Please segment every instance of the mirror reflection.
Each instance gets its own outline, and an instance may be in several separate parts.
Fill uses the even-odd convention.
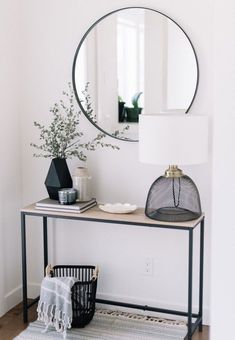
[[[78,47],[74,60],[73,75],[73,82],[78,101],[83,111],[98,128],[112,136],[122,139],[138,141],[138,120],[140,114],[186,113],[190,107],[196,92],[198,80],[198,70],[196,56],[190,41],[184,32],[174,21],[162,14],[153,10],[141,8],[127,8],[112,13],[106,16],[93,25],[90,30],[86,33]],[[84,98],[84,90],[87,84],[92,109],[92,113],[87,111],[87,104]]]

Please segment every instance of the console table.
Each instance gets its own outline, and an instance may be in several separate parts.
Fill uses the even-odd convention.
[[[21,211],[21,230],[22,252],[22,276],[23,298],[23,318],[24,322],[28,322],[28,308],[38,301],[38,298],[28,304],[27,291],[27,265],[26,242],[26,216],[34,216],[42,219],[43,235],[44,269],[48,263],[48,247],[47,224],[48,218],[57,219],[62,219],[82,221],[91,221],[97,223],[102,223],[123,224],[129,226],[134,226],[149,227],[165,229],[172,229],[188,233],[188,289],[187,293],[188,297],[188,302],[187,311],[181,311],[166,309],[144,305],[140,305],[108,300],[96,299],[96,302],[104,304],[116,305],[131,308],[139,309],[187,317],[188,332],[187,337],[188,340],[192,339],[193,334],[197,328],[202,332],[203,302],[203,267],[204,245],[204,213],[197,219],[192,221],[172,223],[153,220],[146,217],[142,208],[137,209],[134,213],[128,214],[111,214],[101,211],[98,207],[94,207],[82,213],[60,212],[49,211],[36,209],[34,204],[25,207]],[[193,280],[193,235],[194,229],[200,225],[200,244],[199,283],[199,296],[198,313],[192,313],[192,306]]]

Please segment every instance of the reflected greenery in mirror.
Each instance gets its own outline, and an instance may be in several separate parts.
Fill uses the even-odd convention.
[[[197,92],[199,74],[197,58],[192,44],[187,35],[177,23],[166,15],[155,10],[141,7],[130,7],[113,11],[96,21],[85,34],[79,44],[75,54],[73,66],[73,84],[77,100],[82,110],[90,121],[103,132],[113,137],[131,141],[138,141],[138,120],[140,114],[188,113]],[[93,110],[92,117],[83,99],[84,84],[89,83],[89,92]]]
[[[89,83],[87,83],[84,90],[82,91],[81,102],[86,111],[86,113],[90,120],[95,124],[97,124],[98,123],[96,114],[93,109],[92,106],[91,97],[89,93]],[[130,127],[130,126],[126,124],[119,127],[122,129],[120,130],[117,129],[111,132],[112,137],[116,137],[118,138],[123,137],[121,138],[125,139],[125,135],[126,131],[128,131]]]

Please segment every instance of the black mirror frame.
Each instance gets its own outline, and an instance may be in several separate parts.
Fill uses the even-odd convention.
[[[157,10],[151,8],[139,6],[128,6],[130,7],[125,7],[114,10],[106,14],[94,22],[90,27],[85,33],[82,38],[76,50],[73,62],[72,71],[72,80],[73,88],[75,95],[77,101],[81,110],[89,121],[98,129],[103,133],[113,138],[123,141],[134,142],[138,142],[138,138],[137,140],[125,138],[121,138],[113,135],[104,130],[92,120],[90,116],[88,115],[81,102],[78,95],[76,87],[75,78],[75,74],[76,62],[78,54],[83,43],[85,39],[91,30],[101,21],[110,15],[125,9],[143,9],[152,11],[162,15],[174,22],[185,35],[189,42],[192,48],[195,57],[197,70],[197,79],[194,94],[190,103],[190,104],[185,113],[186,114],[188,113],[193,103],[197,93],[199,82],[199,65],[197,55],[194,47],[189,37],[182,27],[173,19],[167,15]]]

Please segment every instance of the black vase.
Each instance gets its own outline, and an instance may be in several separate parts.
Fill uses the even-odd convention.
[[[62,188],[71,188],[72,186],[72,180],[66,161],[66,159],[59,158],[55,158],[53,159],[52,159],[50,167],[45,181],[45,185],[47,189],[50,198],[56,200],[58,200],[58,190]]]

